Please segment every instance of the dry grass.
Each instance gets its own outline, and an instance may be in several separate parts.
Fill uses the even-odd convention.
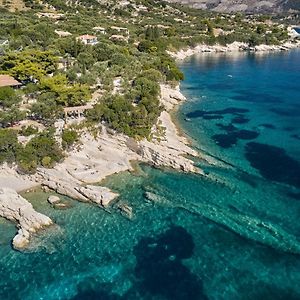
[[[9,10],[14,12],[15,11],[21,11],[26,9],[25,5],[24,4],[23,0],[0,0],[0,7],[3,7],[9,9]]]

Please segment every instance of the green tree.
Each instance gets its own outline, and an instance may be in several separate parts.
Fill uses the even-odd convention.
[[[1,87],[0,90],[0,105],[4,108],[9,108],[16,104],[18,104],[21,100],[21,98],[16,94],[15,90],[10,87]]]
[[[21,146],[18,142],[17,136],[17,132],[13,130],[9,129],[0,129],[0,163],[7,162],[15,162],[17,153]]]
[[[22,81],[31,81],[40,80],[44,76],[53,72],[56,70],[57,58],[51,51],[42,51],[34,49],[30,49],[19,52],[10,52],[5,55],[0,57],[0,70],[5,73],[10,75]]]
[[[0,127],[7,127],[12,126],[16,123],[22,120],[26,117],[26,113],[24,111],[20,111],[18,108],[14,107],[11,108],[4,111],[0,111]]]
[[[62,136],[62,144],[64,149],[71,147],[74,143],[78,142],[79,138],[79,137],[78,133],[74,130],[67,129],[63,131]]]

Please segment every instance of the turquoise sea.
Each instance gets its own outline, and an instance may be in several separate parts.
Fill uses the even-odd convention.
[[[55,210],[46,203],[47,194],[40,192],[25,194],[37,210],[50,216],[58,224],[35,238],[33,242],[39,248],[23,254],[12,249],[10,243],[16,231],[14,225],[4,220],[0,220],[0,299],[28,300],[109,299],[224,299],[228,300],[261,299],[300,299],[300,88],[300,51],[282,53],[262,54],[206,54],[193,57],[179,64],[186,77],[181,89],[188,99],[176,114],[182,130],[191,140],[194,147],[215,165],[211,165],[198,158],[195,163],[205,170],[207,177],[166,170],[158,170],[142,164],[135,174],[123,173],[107,179],[105,184],[120,193],[119,202],[133,206],[134,218],[130,220],[120,214],[116,208],[112,208],[110,213],[91,205],[63,198],[71,206],[66,210]]]

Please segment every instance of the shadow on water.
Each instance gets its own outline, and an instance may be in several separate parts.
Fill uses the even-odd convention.
[[[249,112],[249,110],[247,109],[232,107],[227,108],[222,110],[213,110],[209,111],[201,110],[196,110],[186,114],[186,117],[189,118],[206,118],[212,117],[216,119],[218,116],[222,117],[222,115],[231,114],[239,116],[241,114]]]
[[[141,239],[134,249],[134,254],[136,257],[137,262],[135,270],[135,277],[139,280],[141,289],[154,296],[161,296],[165,299],[196,299],[194,300],[209,299],[203,292],[201,280],[186,267],[181,260],[192,257],[194,249],[194,244],[192,236],[182,227],[174,226],[164,233],[154,238],[145,237]]]
[[[137,245],[133,249],[133,253],[136,258],[136,265],[130,277],[132,278],[132,286],[121,296],[114,293],[111,288],[111,284],[97,283],[96,278],[89,278],[77,286],[77,294],[70,300],[108,300],[141,299],[157,299],[182,300],[186,299],[193,300],[208,300],[207,296],[203,292],[202,281],[183,264],[182,260],[192,257],[195,245],[192,237],[183,227],[177,226],[173,226],[165,232],[155,237],[147,237],[141,238]]]
[[[245,155],[251,166],[258,170],[263,177],[269,180],[288,184],[292,185],[296,187],[300,187],[300,163],[296,160],[289,156],[284,149],[275,146],[253,142],[249,142],[251,143],[247,143]]]

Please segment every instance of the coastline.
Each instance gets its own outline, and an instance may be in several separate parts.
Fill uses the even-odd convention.
[[[164,108],[159,117],[157,123],[152,130],[153,137],[151,141],[146,140],[136,141],[124,135],[108,130],[102,125],[102,132],[96,139],[86,132],[80,138],[81,145],[70,152],[62,163],[56,165],[53,169],[39,168],[35,175],[19,175],[15,168],[10,167],[6,164],[0,166],[0,188],[7,188],[16,192],[15,197],[21,192],[31,191],[41,185],[43,188],[79,201],[93,203],[102,208],[107,209],[116,197],[120,196],[108,188],[101,186],[101,182],[109,176],[125,171],[134,171],[134,164],[143,162],[158,168],[165,167],[181,171],[199,173],[203,175],[203,171],[195,167],[193,161],[187,157],[193,156],[198,158],[201,154],[190,147],[191,143],[187,136],[182,132],[175,115],[179,107],[186,99],[180,90],[180,85],[173,87],[161,83],[161,94],[160,101]],[[182,60],[196,54],[207,53],[213,53],[251,51],[282,51],[300,47],[300,41],[295,44],[288,43],[280,46],[271,46],[261,45],[253,50],[247,48],[245,44],[236,42],[225,47],[217,45],[213,46],[199,45],[194,48],[189,48],[176,53],[168,52],[172,57],[178,60]],[[26,235],[21,234],[25,247],[29,244],[30,234],[30,229]],[[14,220],[21,224],[24,216],[17,217],[18,211],[14,209]],[[203,159],[213,164],[210,158],[201,155]],[[3,217],[12,220],[3,213]],[[18,249],[23,248],[17,245]],[[42,223],[39,227],[43,228]]]
[[[109,131],[103,125],[101,134],[96,139],[86,132],[80,138],[81,144],[79,148],[71,151],[62,163],[56,165],[53,169],[39,168],[35,175],[19,175],[16,169],[5,164],[1,166],[0,185],[3,197],[7,194],[11,195],[11,199],[19,199],[19,193],[31,191],[41,185],[43,188],[79,201],[93,203],[100,207],[106,209],[118,195],[108,188],[101,186],[101,182],[108,176],[125,171],[134,171],[134,163],[143,162],[156,167],[165,167],[187,172],[203,173],[200,169],[196,168],[189,156],[198,156],[197,152],[190,147],[188,139],[181,134],[177,124],[172,119],[172,114],[185,99],[178,86],[174,87],[162,84],[160,100],[165,109],[161,113],[156,124],[152,130],[153,137],[151,141],[144,139],[138,142],[126,136]],[[17,207],[7,208],[12,211],[13,217],[2,211],[1,216],[17,223],[20,229],[16,237],[21,237],[21,242],[15,248],[19,250],[28,246],[33,230],[27,230],[23,233],[21,224],[27,219],[26,215],[20,214]],[[33,210],[32,214],[35,221],[40,214]],[[44,228],[42,220],[42,223],[36,222],[37,228]],[[23,202],[28,202],[22,197]]]
[[[180,50],[176,52],[168,51],[167,52],[171,57],[177,60],[183,60],[194,55],[204,53],[216,53],[239,52],[261,52],[282,51],[286,51],[298,48],[300,48],[300,40],[294,42],[288,41],[280,45],[267,45],[263,44],[252,47],[245,43],[239,42],[234,42],[225,46],[218,45],[208,46],[210,45],[201,44],[194,47],[190,47]]]

